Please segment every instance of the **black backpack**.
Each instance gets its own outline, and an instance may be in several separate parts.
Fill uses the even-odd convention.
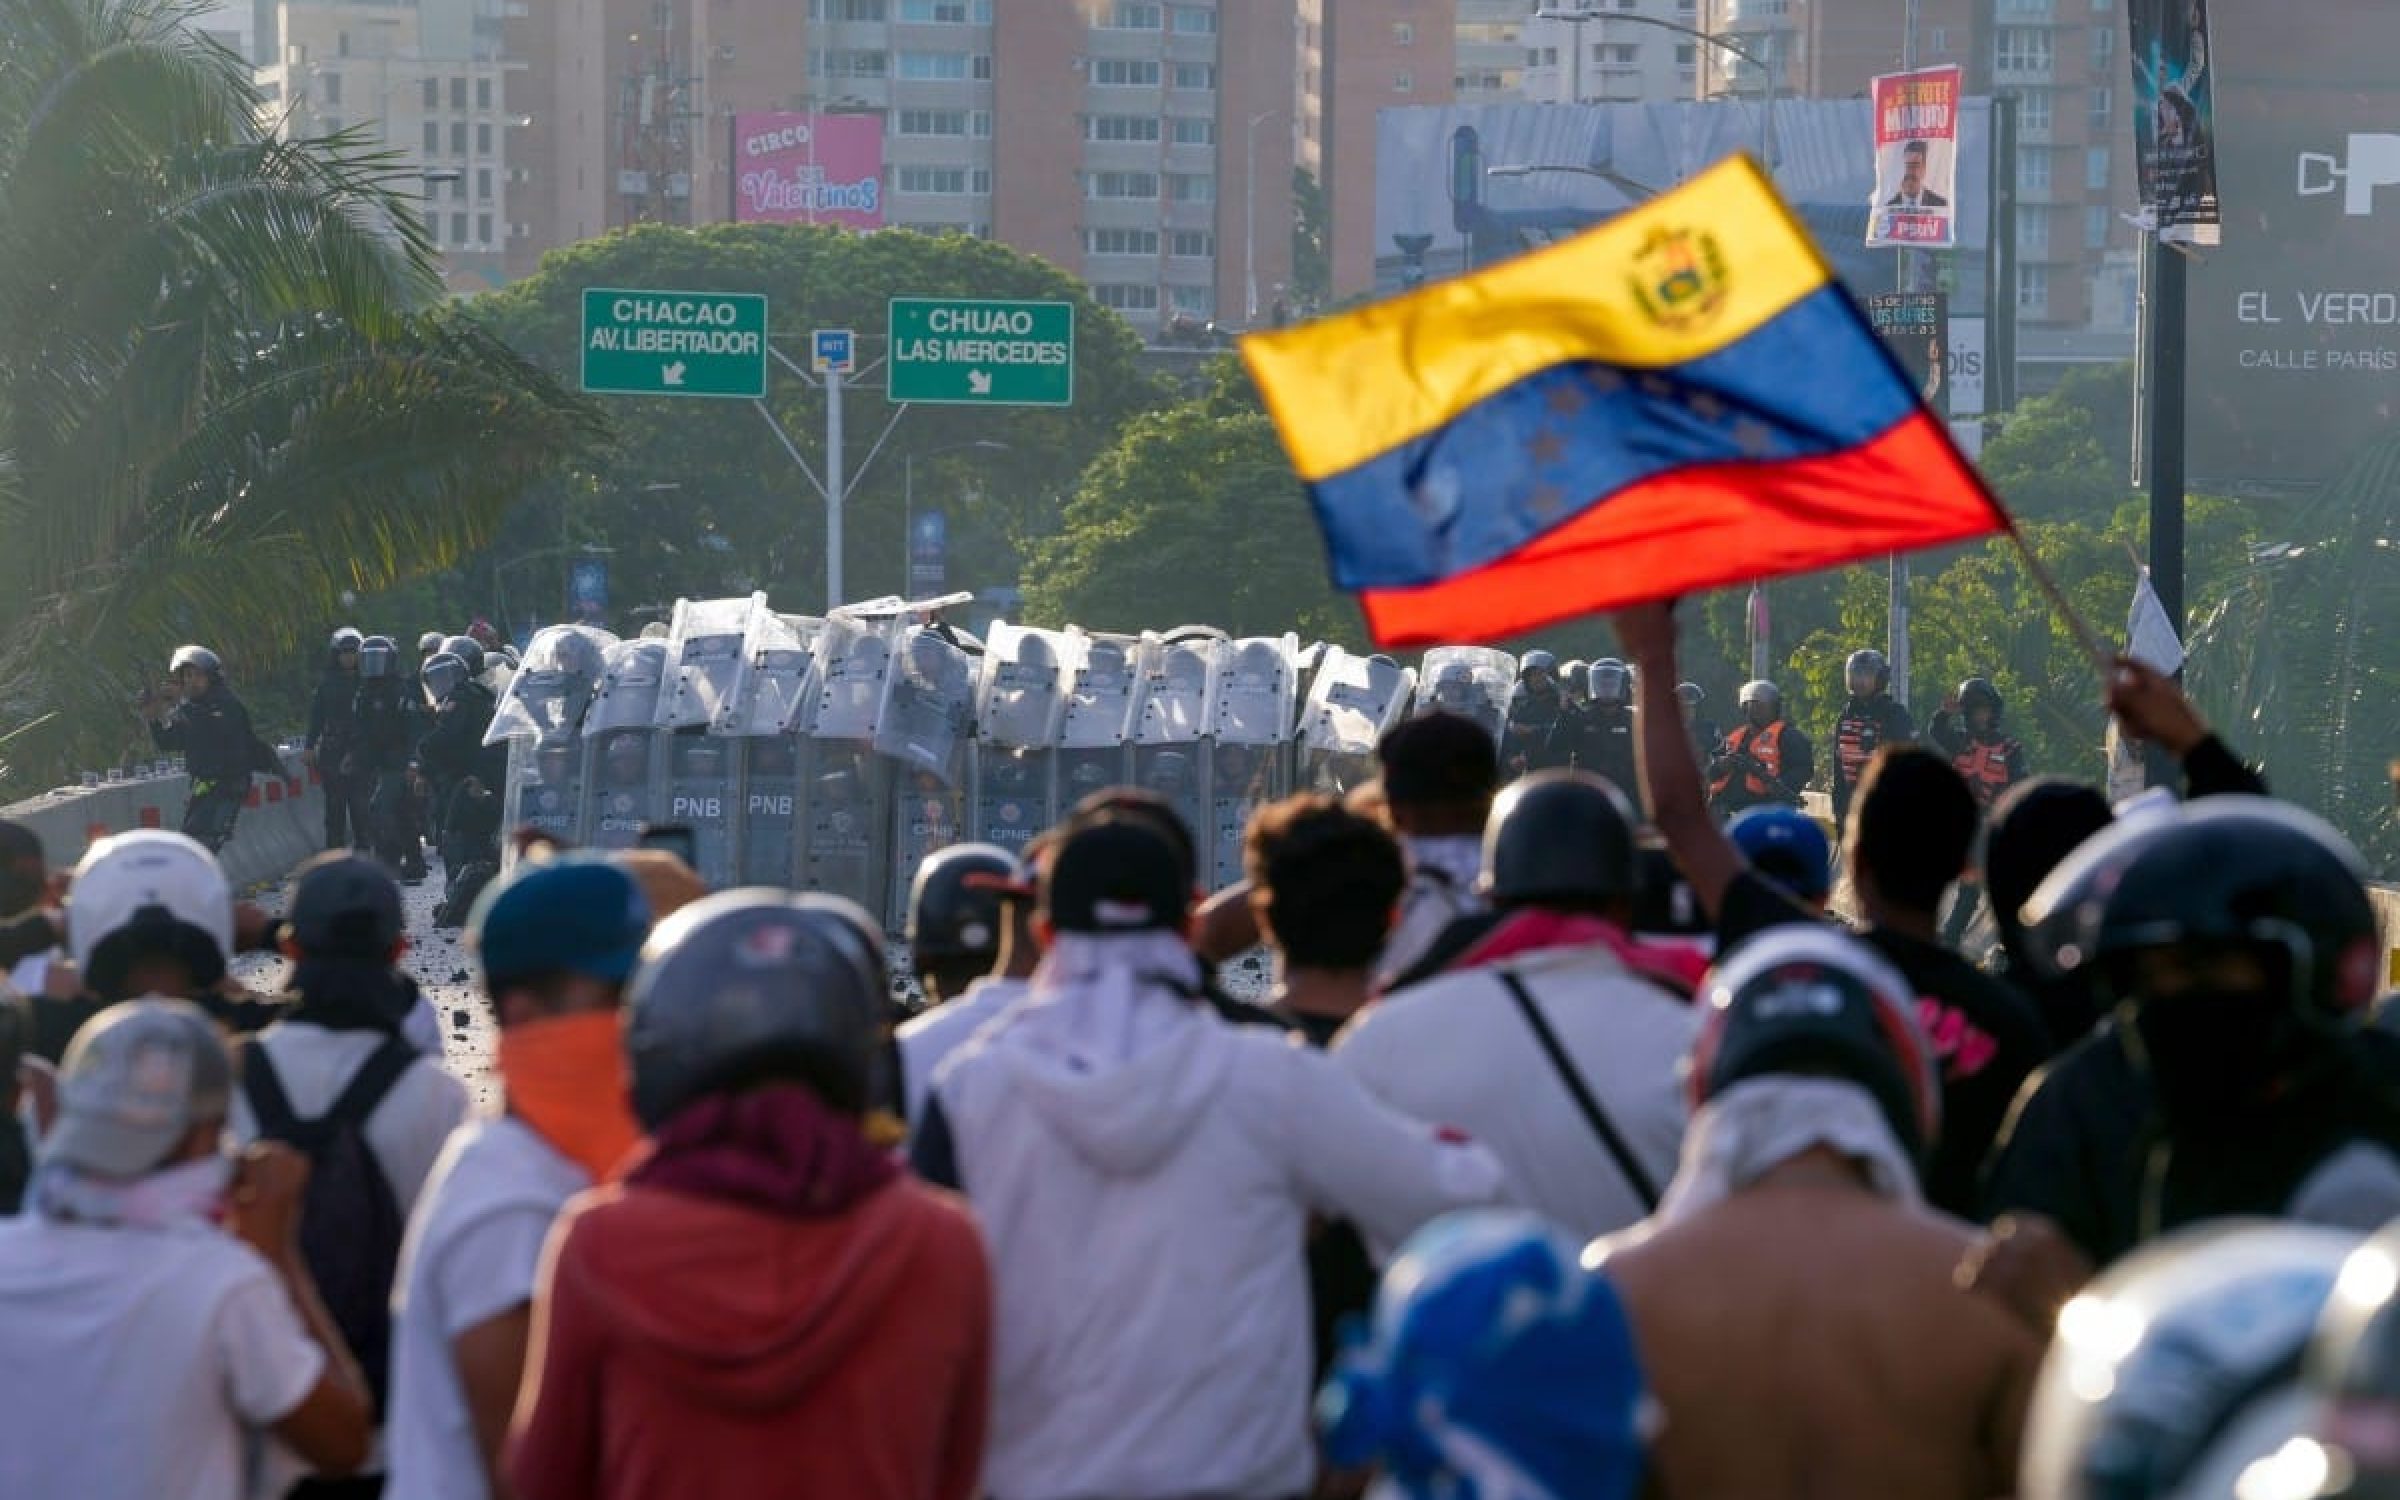
[[[263,1047],[247,1042],[242,1047],[241,1083],[262,1139],[284,1142],[308,1156],[311,1166],[300,1218],[300,1248],[326,1310],[344,1337],[370,1385],[379,1417],[384,1409],[389,1377],[391,1332],[389,1306],[406,1222],[398,1198],[364,1134],[369,1117],[418,1055],[406,1041],[392,1035],[369,1056],[325,1114],[309,1120],[298,1119]]]

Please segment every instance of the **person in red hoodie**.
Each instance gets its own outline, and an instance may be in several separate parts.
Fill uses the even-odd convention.
[[[989,1389],[994,1296],[980,1231],[962,1200],[908,1177],[862,1128],[885,988],[879,938],[866,914],[840,898],[749,890],[707,897],[656,928],[630,990],[626,1033],[634,1109],[651,1139],[622,1180],[577,1199],[553,1236],[534,1306],[531,1353],[508,1460],[518,1500],[648,1500],[707,1495],[840,1495],[846,1500],[970,1500],[978,1493]]]

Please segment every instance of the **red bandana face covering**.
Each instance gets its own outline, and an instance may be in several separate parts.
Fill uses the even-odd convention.
[[[598,1011],[524,1023],[501,1030],[498,1061],[510,1112],[598,1181],[605,1181],[639,1141],[641,1132],[629,1104],[630,1071],[624,1052],[620,1018],[615,1011]]]

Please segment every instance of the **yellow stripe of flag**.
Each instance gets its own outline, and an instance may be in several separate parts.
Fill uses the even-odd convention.
[[[1580,360],[1651,369],[1684,363],[1732,344],[1834,279],[1821,254],[1749,157],[1727,159],[1681,188],[1583,234],[1476,274],[1443,281],[1350,313],[1243,339],[1242,352],[1303,479],[1313,482],[1338,474],[1439,428],[1473,405],[1555,365]],[[1701,316],[1660,315],[1662,288],[1678,253],[1702,256],[1713,302]]]

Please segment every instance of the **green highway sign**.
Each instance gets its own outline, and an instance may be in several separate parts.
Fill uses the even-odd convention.
[[[586,393],[755,399],[766,395],[768,375],[768,300],[764,295],[588,288],[582,292],[581,387]]]
[[[1074,307],[1072,303],[938,298],[894,298],[889,305],[888,399],[900,403],[1009,406],[1071,406],[1074,382]]]

